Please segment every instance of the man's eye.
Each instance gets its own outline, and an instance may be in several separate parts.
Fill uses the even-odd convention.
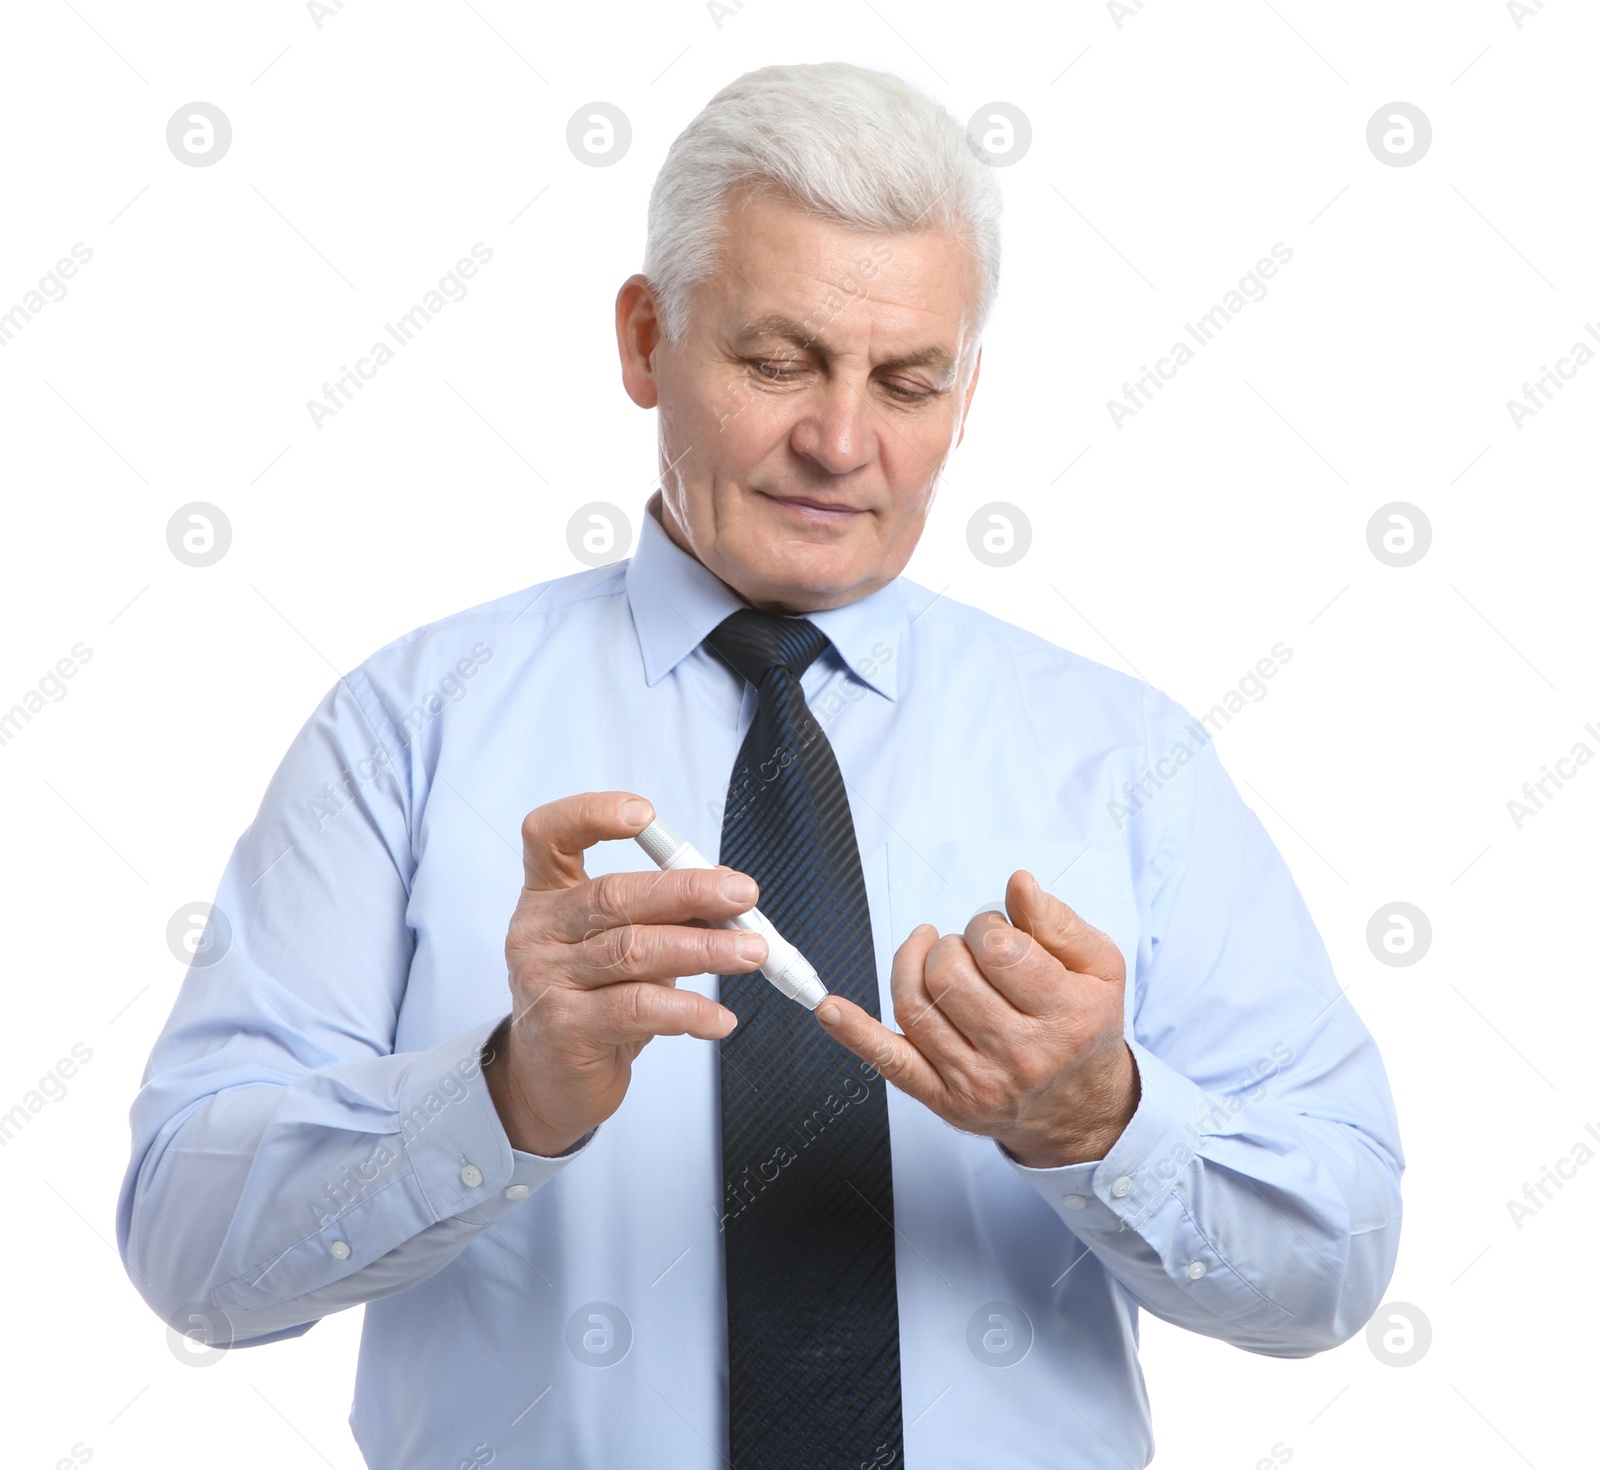
[[[788,381],[802,374],[803,368],[790,364],[771,360],[751,359],[746,361],[763,377],[775,381]]]
[[[885,382],[884,385],[898,400],[907,402],[925,399],[934,396],[933,391],[918,387],[909,387],[903,383]]]

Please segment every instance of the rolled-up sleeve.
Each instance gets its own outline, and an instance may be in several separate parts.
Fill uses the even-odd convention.
[[[222,1345],[295,1335],[329,1312],[403,1290],[440,1269],[583,1151],[548,1160],[511,1149],[481,1072],[484,1048],[500,1019],[492,1016],[422,1052],[395,1053],[396,1023],[414,949],[406,911],[415,863],[405,755],[379,733],[386,723],[370,685],[359,669],[336,684],[297,735],[224,871],[213,912],[132,1110],[133,1147],[117,1213],[119,1246],[130,1275],[152,1309],[173,1325],[203,1323],[206,1340]]]
[[[1182,746],[1191,756],[1129,819],[1139,830],[1141,935],[1130,1042],[1142,1089],[1135,1116],[1103,1160],[1054,1169],[1017,1168],[1138,1304],[1173,1323],[1263,1354],[1297,1358],[1334,1346],[1357,1332],[1376,1309],[1391,1276],[1398,1247],[1402,1156],[1389,1086],[1375,1043],[1336,981],[1325,948],[1283,859],[1254,813],[1245,805],[1199,726],[1178,713],[1156,723],[1147,768]]]

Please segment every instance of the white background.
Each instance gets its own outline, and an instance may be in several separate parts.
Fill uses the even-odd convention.
[[[654,421],[621,393],[611,322],[616,287],[641,264],[646,196],[670,140],[721,84],[769,61],[844,59],[899,72],[966,119],[996,99],[1028,115],[1032,147],[1001,175],[1007,199],[1003,283],[972,416],[909,574],[1209,710],[1279,640],[1294,659],[1219,737],[1223,760],[1282,848],[1392,1075],[1408,1159],[1405,1232],[1390,1299],[1421,1309],[1433,1344],[1413,1367],[1384,1364],[1362,1336],[1311,1361],[1260,1359],[1145,1319],[1145,1358],[1163,1467],[1251,1467],[1281,1444],[1299,1465],[1574,1465],[1593,1456],[1578,1410],[1592,1395],[1597,1159],[1518,1229],[1506,1203],[1600,1123],[1594,1073],[1593,838],[1600,765],[1586,767],[1518,830],[1506,802],[1600,723],[1593,566],[1597,362],[1518,430],[1504,405],[1600,320],[1594,201],[1594,7],[1554,0],[1519,27],[1504,4],[1151,0],[1118,27],[1102,3],[937,8],[901,0],[753,1],[717,26],[699,2],[526,8],[502,0],[350,1],[318,29],[304,6],[47,0],[6,15],[0,312],[82,240],[94,259],[0,351],[4,528],[2,710],[82,640],[94,658],[0,753],[9,1024],[0,1029],[0,1112],[80,1042],[94,1059],[0,1150],[9,1333],[7,1464],[48,1467],[79,1445],[104,1465],[359,1466],[346,1425],[359,1313],[200,1371],[177,1360],[111,1246],[129,1103],[182,974],[163,937],[176,909],[207,899],[282,750],[334,677],[404,630],[577,567],[564,532],[576,505],[606,499],[637,515],[654,481]],[[304,405],[479,240],[495,259],[404,353],[319,430]],[[1115,428],[1105,404],[1280,240],[1294,260],[1138,417]],[[1015,568],[985,568],[966,549],[972,511],[998,499],[1024,508],[1035,540]],[[167,551],[167,518],[196,499],[224,509],[235,539],[221,563],[194,570]],[[1398,98],[1432,119],[1432,149],[1412,167],[1385,167],[1366,146],[1368,117]],[[183,167],[165,146],[168,117],[198,99],[227,113],[234,141],[212,167]],[[598,99],[628,114],[633,146],[614,167],[585,167],[566,147],[568,117]],[[1420,506],[1433,526],[1429,554],[1398,570],[1368,551],[1367,520],[1391,500]],[[1364,937],[1374,911],[1403,899],[1432,920],[1432,948],[1408,968],[1381,965]]]

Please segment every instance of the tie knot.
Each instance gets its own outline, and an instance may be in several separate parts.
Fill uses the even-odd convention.
[[[733,613],[703,640],[750,683],[759,689],[766,671],[781,666],[798,679],[830,642],[826,634],[807,619],[776,616],[746,608]]]

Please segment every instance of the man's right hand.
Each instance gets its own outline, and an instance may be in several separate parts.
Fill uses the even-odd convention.
[[[550,1157],[562,1153],[618,1109],[630,1083],[632,1061],[652,1036],[688,1034],[706,1040],[720,1040],[738,1024],[733,1013],[709,998],[676,988],[676,979],[701,973],[730,974],[755,970],[766,958],[766,942],[756,935],[704,925],[749,910],[759,898],[755,880],[728,868],[614,873],[588,878],[581,855],[599,840],[634,838],[655,816],[650,802],[628,792],[601,792],[562,798],[531,811],[522,823],[525,881],[505,942],[513,1010],[504,1045],[484,1064],[484,1077],[510,1142],[518,1150]]]

